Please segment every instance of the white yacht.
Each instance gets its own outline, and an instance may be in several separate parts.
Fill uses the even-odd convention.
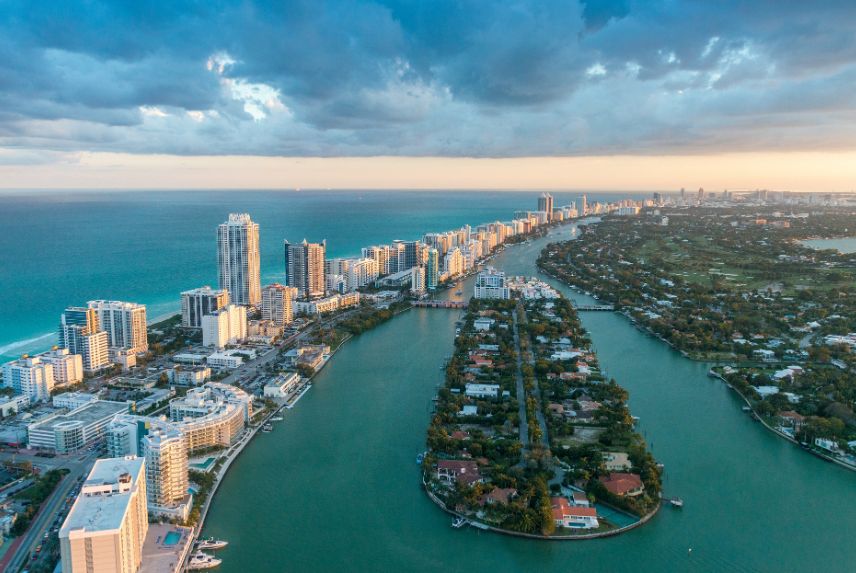
[[[210,537],[203,540],[199,540],[197,543],[197,548],[201,550],[216,550],[221,549],[227,546],[228,542],[224,540],[215,539],[214,537]]]
[[[187,570],[204,570],[213,568],[218,566],[221,564],[222,560],[202,552],[198,552],[191,555],[187,565]]]

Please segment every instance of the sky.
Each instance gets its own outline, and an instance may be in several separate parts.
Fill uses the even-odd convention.
[[[208,1],[130,2],[0,0],[0,188],[174,188],[195,187],[669,189],[683,187],[750,189],[759,187],[808,191],[852,191],[856,186],[856,7],[855,2],[620,0],[514,1]]]

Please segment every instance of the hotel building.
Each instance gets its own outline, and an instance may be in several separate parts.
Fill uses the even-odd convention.
[[[89,373],[97,372],[109,365],[109,335],[100,328],[97,314],[94,309],[82,307],[68,307],[61,316],[61,320],[59,328],[59,346],[68,349],[70,353],[80,355],[82,359],[84,372]]]
[[[135,573],[140,568],[142,560],[142,550],[148,528],[146,497],[145,463],[143,459],[131,456],[125,458],[97,459],[59,533],[62,573],[89,573],[96,572]]]
[[[53,367],[50,363],[45,362],[39,357],[30,357],[26,355],[20,359],[3,364],[3,386],[14,390],[15,394],[26,396],[31,403],[39,401],[46,401],[50,399],[50,393],[54,386],[55,381]]]
[[[181,305],[182,327],[200,329],[202,326],[202,317],[218,310],[229,304],[229,294],[227,290],[223,289],[214,290],[209,286],[203,287],[181,292]]]
[[[88,302],[88,307],[95,311],[100,329],[108,333],[108,347],[122,349],[134,354],[140,354],[148,352],[146,310],[145,305],[119,301],[96,300]]]
[[[53,348],[53,350],[37,355],[43,362],[51,364],[53,368],[54,381],[56,385],[76,384],[82,381],[84,377],[83,366],[83,361],[80,355],[70,353],[68,349]]]
[[[251,220],[249,214],[230,214],[227,222],[220,224],[218,228],[218,266],[219,288],[228,290],[233,304],[256,306],[261,300],[259,237],[259,226]]]

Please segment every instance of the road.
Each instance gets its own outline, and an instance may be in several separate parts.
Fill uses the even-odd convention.
[[[518,325],[517,308],[512,312],[513,322],[513,336],[515,348],[516,360],[516,392],[519,408],[519,440],[521,444],[521,457],[520,466],[524,465],[529,446],[528,425],[526,407],[526,397],[522,372],[522,360],[519,333]]]
[[[56,467],[69,469],[69,473],[61,480],[53,492],[44,502],[25,533],[17,540],[17,545],[11,555],[7,554],[4,558],[4,563],[0,563],[0,570],[12,572],[16,572],[28,561],[38,545],[44,541],[44,534],[50,530],[66,497],[79,485],[79,479],[88,473],[96,457],[95,453],[88,453],[76,457],[64,458],[65,463]]]

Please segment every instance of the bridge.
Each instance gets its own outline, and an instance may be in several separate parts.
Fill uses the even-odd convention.
[[[578,311],[613,311],[615,310],[613,305],[574,305],[574,308]]]
[[[420,300],[413,302],[413,307],[430,308],[462,309],[467,308],[467,303],[462,301],[438,300]]]

